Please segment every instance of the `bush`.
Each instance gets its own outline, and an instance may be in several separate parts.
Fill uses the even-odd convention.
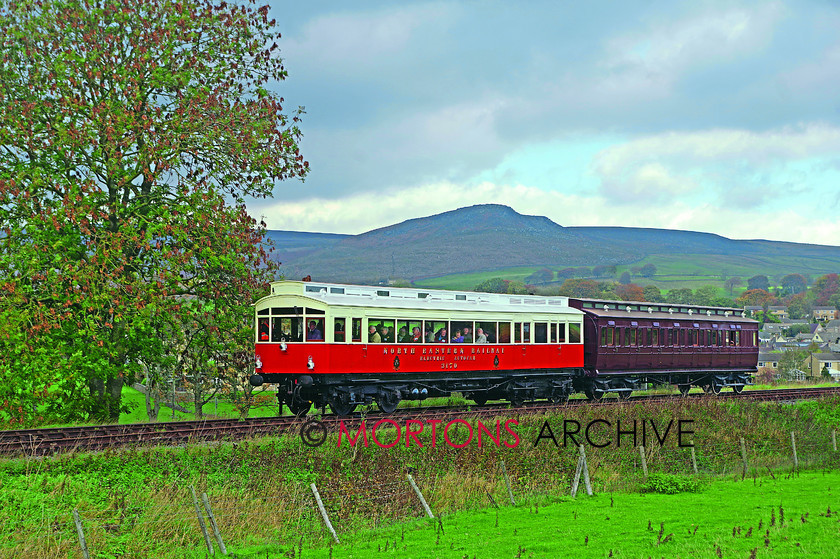
[[[685,492],[696,492],[700,489],[700,484],[698,480],[692,477],[663,473],[652,473],[641,487],[641,491],[647,493],[674,494]]]

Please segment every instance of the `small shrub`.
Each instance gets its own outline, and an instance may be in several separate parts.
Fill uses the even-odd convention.
[[[697,492],[700,488],[700,484],[698,480],[692,477],[663,473],[655,473],[650,475],[645,483],[641,486],[641,491],[647,493],[674,494],[685,492]]]

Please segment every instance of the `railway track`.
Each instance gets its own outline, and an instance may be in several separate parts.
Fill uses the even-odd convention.
[[[306,419],[288,416],[240,420],[220,419],[196,421],[167,422],[77,427],[31,429],[0,431],[0,455],[36,457],[75,451],[93,451],[126,446],[180,445],[198,442],[220,440],[238,440],[261,435],[276,435],[301,428]],[[593,405],[616,405],[631,403],[663,401],[681,398],[747,399],[769,401],[794,401],[840,394],[839,388],[813,388],[746,391],[739,395],[727,391],[712,397],[701,393],[685,395],[646,395],[631,397],[628,401],[608,397],[596,402],[580,399],[572,399],[564,406]],[[366,413],[365,418],[415,418],[433,416],[437,419],[462,415],[466,412],[477,417],[494,416],[503,411],[512,414],[529,414],[553,410],[563,405],[538,402],[519,408],[509,408],[508,404],[489,404],[485,406],[402,408],[389,415],[373,412]],[[319,419],[329,426],[337,426],[342,419],[349,423],[357,423],[363,416],[356,414],[349,418],[341,418],[331,415],[325,415]]]

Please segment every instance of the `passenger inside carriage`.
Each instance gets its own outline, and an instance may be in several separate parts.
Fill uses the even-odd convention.
[[[447,343],[448,341],[448,337],[446,328],[441,328],[437,333],[435,336],[435,342],[438,343]]]
[[[464,338],[460,330],[456,330],[454,335],[451,340],[451,343],[462,343],[464,342]]]
[[[393,335],[388,326],[383,325],[381,333],[381,341],[384,343],[393,343],[394,341]]]
[[[473,343],[473,338],[470,327],[464,327],[463,332],[463,342],[466,343]]]
[[[475,343],[482,344],[484,344],[488,342],[487,337],[482,328],[477,328],[476,335]]]
[[[319,321],[311,320],[308,325],[307,335],[306,337],[307,341],[323,341],[323,335],[321,329],[319,329]]]
[[[369,343],[381,343],[381,337],[377,330],[375,325],[371,324],[369,327],[368,340]]]
[[[397,338],[399,343],[411,343],[411,336],[407,333],[407,328],[403,326],[399,330],[398,334],[398,338]]]
[[[413,329],[412,334],[410,338],[410,342],[408,343],[422,343],[423,339],[421,333],[421,331],[419,327],[415,326]]]

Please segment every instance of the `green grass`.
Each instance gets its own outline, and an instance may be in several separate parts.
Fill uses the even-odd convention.
[[[699,492],[674,495],[617,493],[535,500],[518,505],[461,512],[445,516],[440,525],[430,520],[406,522],[380,530],[343,534],[343,544],[305,551],[305,557],[320,558],[332,557],[357,558],[385,556],[418,558],[567,557],[719,557],[749,557],[753,549],[758,557],[836,557],[840,515],[840,472],[808,472],[794,476],[764,477],[742,481],[712,481]],[[262,557],[255,548],[251,553],[239,552],[240,557]],[[779,521],[783,511],[784,525]]]

